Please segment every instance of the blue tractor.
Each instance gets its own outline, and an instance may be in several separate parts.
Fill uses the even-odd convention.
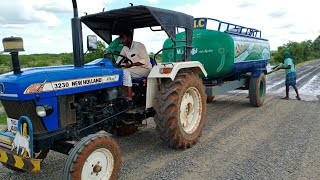
[[[180,12],[145,6],[134,6],[78,17],[77,2],[73,0],[74,17],[71,19],[72,31],[74,65],[20,69],[18,52],[23,50],[23,42],[21,38],[13,37],[3,39],[4,51],[10,53],[12,57],[13,72],[0,75],[0,99],[8,118],[8,129],[0,134],[0,161],[7,168],[19,171],[36,172],[40,171],[41,162],[46,156],[50,149],[68,155],[63,168],[63,179],[114,179],[118,177],[121,164],[121,150],[111,135],[120,132],[125,132],[142,124],[146,118],[153,117],[157,125],[161,138],[173,148],[188,148],[194,145],[200,136],[203,129],[206,116],[206,100],[205,87],[197,74],[207,75],[202,63],[195,61],[190,61],[190,52],[192,48],[193,17]],[[102,57],[84,65],[82,29],[82,24],[86,25],[103,40],[109,44],[112,40],[112,35],[118,35],[124,27],[132,29],[147,27],[154,31],[163,30],[173,42],[171,49],[177,49],[176,43],[183,40],[176,40],[177,28],[185,29],[184,45],[178,47],[184,49],[184,56],[178,59],[173,56],[176,61],[165,64],[157,64],[151,59],[154,65],[148,77],[133,80],[134,84],[133,89],[135,95],[132,104],[123,99],[119,90],[122,85],[123,71],[120,63],[116,63],[109,58]],[[89,50],[94,50],[96,46],[96,36],[88,36],[87,46]]]

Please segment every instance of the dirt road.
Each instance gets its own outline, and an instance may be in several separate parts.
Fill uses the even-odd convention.
[[[310,101],[300,101],[293,99],[288,101],[279,99],[283,94],[280,83],[283,75],[279,75],[268,78],[269,85],[268,96],[263,107],[257,108],[250,107],[246,94],[235,93],[219,96],[212,103],[208,104],[208,115],[206,125],[200,141],[192,148],[185,150],[174,150],[168,147],[160,139],[155,129],[155,125],[150,118],[147,128],[140,128],[139,132],[131,136],[116,138],[123,151],[123,163],[119,179],[320,179],[320,102],[317,95],[310,96]],[[43,171],[39,174],[33,174],[15,173],[6,169],[0,165],[0,179],[60,179],[63,165],[66,156],[58,153],[50,152],[49,157],[43,162]],[[298,83],[300,88],[308,89],[308,83],[314,76],[304,80],[302,72],[319,75],[319,66],[299,68],[298,73],[302,79]]]

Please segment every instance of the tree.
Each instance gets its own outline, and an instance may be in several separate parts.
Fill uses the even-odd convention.
[[[97,50],[96,50],[92,52],[87,53],[85,56],[85,63],[87,63],[91,61],[99,58],[103,58],[104,54],[108,52],[108,49],[107,51],[105,43],[99,40],[97,42]]]
[[[311,48],[313,52],[315,57],[313,58],[319,58],[320,56],[320,34],[314,41],[311,46]]]
[[[273,64],[278,63],[282,63],[284,59],[283,55],[284,51],[288,50],[291,54],[293,56],[295,64],[299,63],[312,59],[318,58],[320,54],[320,36],[313,42],[310,40],[303,41],[299,43],[300,42],[289,41],[289,43],[285,44],[282,46],[278,47],[277,51],[272,53],[272,57],[271,62]]]

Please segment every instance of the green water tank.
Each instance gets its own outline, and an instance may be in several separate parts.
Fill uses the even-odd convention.
[[[202,63],[208,74],[208,77],[217,77],[225,75],[231,72],[234,64],[234,42],[232,38],[229,34],[217,31],[211,30],[195,29],[193,33],[193,41],[191,53],[191,61],[198,61]],[[174,50],[164,50],[162,56],[162,62],[175,62],[174,57]],[[164,48],[173,47],[173,42],[169,39],[167,39],[162,47]],[[184,48],[178,48],[176,52],[177,54],[177,59],[181,59],[184,52]],[[177,34],[177,40],[181,40],[185,39],[185,33],[183,32]],[[181,46],[185,44],[184,42],[178,42],[176,46]]]
[[[242,35],[230,34],[214,30],[202,29],[194,29],[193,33],[193,37],[191,55],[191,61],[198,61],[203,64],[208,74],[208,78],[216,78],[224,76],[230,74],[234,68],[236,64],[253,63],[257,61],[268,60],[270,59],[270,47],[268,41],[260,38],[247,37]],[[162,54],[162,62],[176,62],[183,58],[184,48],[177,48],[176,53],[176,61],[174,58],[174,50],[164,50]],[[163,48],[173,47],[173,42],[168,38],[164,43]],[[185,33],[181,32],[176,35],[177,41],[185,40]],[[176,46],[181,46],[185,45],[185,42],[178,42]]]

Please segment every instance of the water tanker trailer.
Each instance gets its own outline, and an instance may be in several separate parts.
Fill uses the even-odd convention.
[[[261,38],[261,31],[251,28],[246,27],[209,18],[194,18],[194,28],[192,40],[191,61],[199,61],[204,67],[208,74],[208,77],[203,77],[203,81],[206,86],[206,92],[208,97],[208,101],[212,101],[214,96],[223,92],[239,88],[242,89],[249,89],[250,101],[253,106],[261,106],[263,103],[266,85],[265,77],[266,73],[266,67],[270,58],[270,48],[268,40]],[[177,41],[176,45],[168,38],[163,45],[164,49],[162,56],[162,62],[167,63],[174,62],[173,58],[175,55],[182,60],[185,54],[183,47],[177,48],[175,52],[171,47],[175,46],[179,47],[184,44],[185,34],[186,33],[182,32],[176,35]],[[216,29],[209,29],[209,25],[216,25]]]

